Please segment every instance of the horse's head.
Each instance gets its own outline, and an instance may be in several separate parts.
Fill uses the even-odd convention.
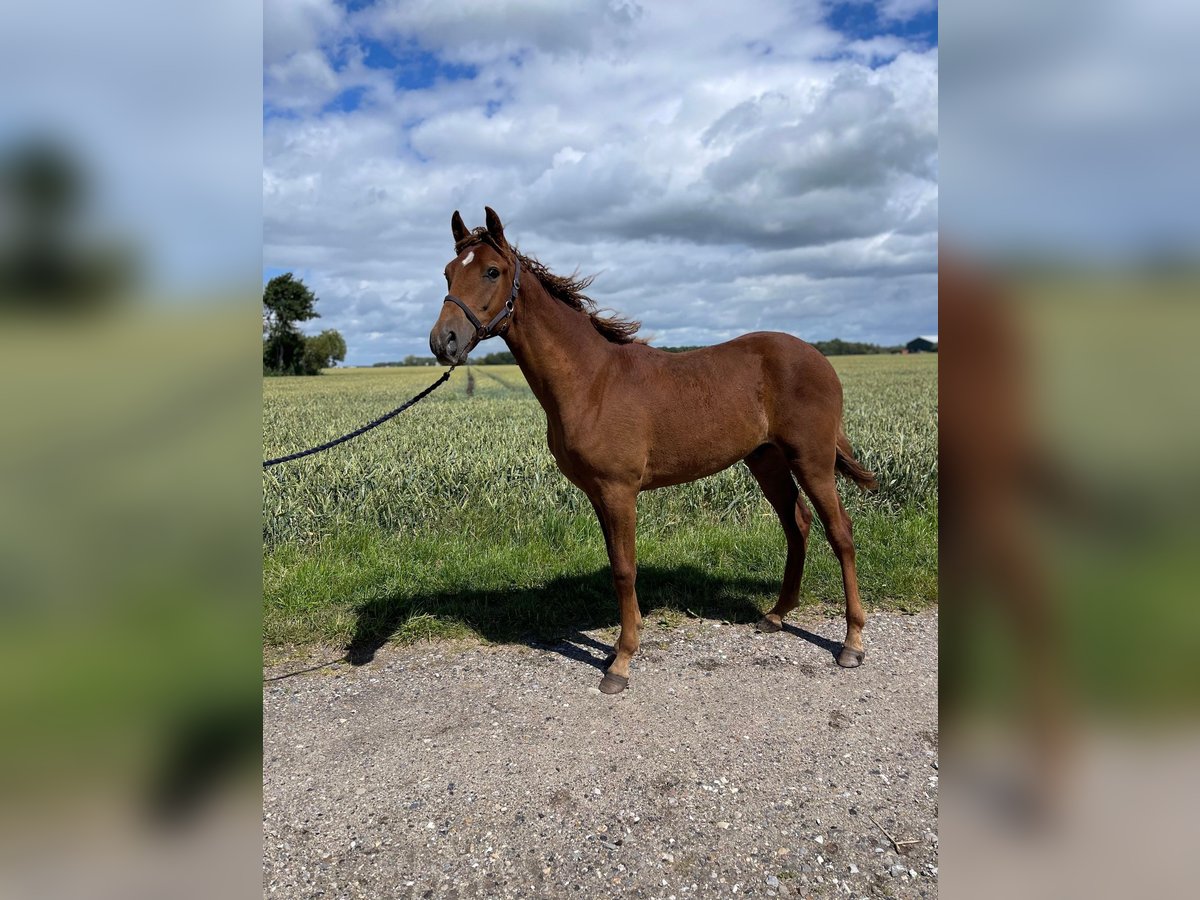
[[[506,241],[501,220],[491,208],[486,208],[486,229],[468,230],[458,211],[454,212],[451,223],[457,256],[446,265],[445,274],[449,292],[443,303],[443,308],[430,334],[430,348],[440,363],[447,365],[462,364],[478,341],[506,332],[519,286],[520,264],[516,254]]]

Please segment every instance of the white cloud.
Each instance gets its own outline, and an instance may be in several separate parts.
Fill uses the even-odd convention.
[[[319,49],[311,48],[293,54],[282,61],[265,67],[264,91],[269,103],[273,106],[287,109],[317,111],[341,92],[342,88],[340,80],[324,54]]]
[[[882,20],[887,21],[906,22],[919,15],[934,11],[937,7],[937,0],[881,0],[878,4],[878,14]]]
[[[344,19],[343,9],[331,0],[265,0],[263,7],[263,64],[268,67],[283,62],[292,54],[313,49],[340,36]]]
[[[268,67],[268,100],[286,105],[295,115],[267,120],[264,141],[264,264],[301,273],[322,299],[320,327],[336,327],[346,335],[352,363],[422,352],[444,288],[440,272],[451,251],[448,222],[454,208],[479,225],[485,203],[499,210],[511,239],[558,270],[603,271],[591,290],[597,300],[641,319],[661,343],[708,343],[759,327],[782,328],[807,337],[900,341],[936,323],[937,137],[937,55],[896,38],[869,51],[823,25],[821,3],[645,4],[615,1],[573,5],[505,2],[380,4],[351,15],[336,41],[289,23],[291,52]],[[418,90],[402,90],[390,75],[362,64],[365,40],[386,40],[396,53],[417,49],[477,70],[474,79],[438,79]],[[352,86],[366,91],[351,113],[317,113],[331,97]]]

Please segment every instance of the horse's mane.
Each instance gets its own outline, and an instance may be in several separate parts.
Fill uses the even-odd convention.
[[[596,276],[581,276],[576,272],[569,276],[556,275],[535,258],[524,255],[514,248],[510,249],[520,260],[523,271],[533,273],[550,296],[566,305],[587,315],[596,331],[609,341],[620,345],[643,341],[635,336],[640,327],[640,322],[620,317],[615,314],[604,314],[592,299],[584,293]],[[467,247],[484,241],[502,254],[504,253],[484,226],[473,230],[470,235],[456,245],[456,253],[460,253]]]

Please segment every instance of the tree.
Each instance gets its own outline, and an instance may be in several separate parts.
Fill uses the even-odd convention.
[[[479,359],[478,363],[484,365],[516,365],[516,359],[510,351],[501,351],[489,354]]]
[[[345,340],[336,330],[327,329],[315,336],[307,337],[300,332],[296,323],[320,317],[315,308],[317,298],[309,288],[290,272],[270,279],[263,292],[263,362],[265,374],[315,375],[345,359],[347,351]]]
[[[335,330],[330,329],[322,331],[319,335],[306,338],[304,352],[304,366],[305,374],[317,374],[321,369],[335,366],[337,361],[344,361],[347,350],[346,344],[340,333]]]
[[[296,330],[284,330],[263,340],[263,374],[282,375],[307,374],[302,371],[305,346],[305,337]]]
[[[264,289],[263,297],[264,351],[264,370],[276,374],[304,374],[306,342],[295,323],[319,317],[314,307],[317,299],[311,290],[289,272],[271,279]]]
[[[894,353],[898,353],[901,348],[897,347],[880,346],[876,344],[863,342],[848,342],[837,338],[825,341],[812,341],[813,346],[826,356],[860,355]]]

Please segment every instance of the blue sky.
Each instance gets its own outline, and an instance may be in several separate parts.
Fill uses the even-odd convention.
[[[293,270],[318,293],[322,316],[312,328],[335,327],[346,336],[352,365],[422,353],[442,295],[441,268],[451,254],[448,217],[458,207],[470,225],[480,224],[485,203],[500,211],[512,239],[555,269],[600,272],[591,292],[598,302],[640,319],[654,344],[714,343],[757,328],[783,329],[813,340],[837,337],[893,343],[936,330],[937,140],[937,12],[926,0],[886,0],[882,3],[762,2],[641,5],[633,0],[591,0],[570,7],[542,0],[471,3],[394,2],[335,4],[326,0],[267,2],[264,26],[264,277]]]
[[[936,5],[916,4],[911,9],[911,15],[900,18],[891,17],[879,4],[869,2],[843,3],[828,4],[825,19],[833,29],[849,38],[864,39],[887,35],[899,37],[927,47],[937,45],[938,27],[938,15]]]

